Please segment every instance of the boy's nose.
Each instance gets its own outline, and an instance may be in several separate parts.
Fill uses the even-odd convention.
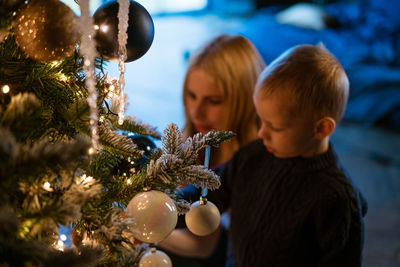
[[[268,133],[267,127],[266,127],[262,124],[258,132],[258,137],[262,139],[269,139],[270,135],[269,137],[269,131]]]

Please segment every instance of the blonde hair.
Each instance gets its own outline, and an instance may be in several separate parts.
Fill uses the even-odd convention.
[[[255,85],[259,75],[266,65],[255,47],[249,40],[242,36],[238,35],[220,35],[209,42],[198,50],[194,55],[190,57],[183,88],[183,99],[186,120],[184,128],[185,137],[194,135],[196,132],[190,119],[186,105],[186,99],[188,77],[191,72],[196,69],[200,69],[208,74],[213,80],[220,90],[227,105],[227,119],[223,130],[229,130],[236,133],[236,137],[240,146],[245,144],[256,138],[259,123],[252,100]]]
[[[291,114],[305,114],[315,120],[328,116],[338,122],[342,119],[348,99],[349,89],[349,82],[346,74],[340,62],[321,44],[316,46],[312,45],[300,45],[289,49],[269,65],[260,76],[256,86],[256,97],[263,97],[276,92],[282,93],[289,100],[292,107]]]

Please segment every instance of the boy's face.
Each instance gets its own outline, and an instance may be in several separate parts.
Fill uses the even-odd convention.
[[[255,94],[254,101],[257,113],[260,118],[262,123],[258,135],[262,139],[265,146],[268,151],[278,158],[289,158],[301,156],[304,157],[309,157],[314,155],[317,144],[317,140],[314,135],[314,125],[313,121],[303,114],[294,114],[290,112],[291,107],[287,98],[278,93],[274,93],[264,97],[261,97]]]

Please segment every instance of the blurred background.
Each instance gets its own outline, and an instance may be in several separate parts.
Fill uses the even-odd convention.
[[[342,63],[350,79],[351,91],[348,107],[343,121],[334,134],[332,139],[345,166],[366,196],[369,203],[369,211],[365,219],[366,235],[363,267],[400,267],[400,15],[400,0],[339,0],[333,1],[257,0],[144,0],[139,2],[152,14],[155,26],[155,38],[149,51],[141,58],[126,65],[126,92],[129,98],[127,113],[162,130],[172,121],[182,128],[184,121],[181,90],[187,59],[191,52],[210,39],[221,33],[236,33],[244,35],[252,41],[260,52],[267,64],[291,46],[304,43],[315,44],[322,42]],[[111,61],[106,69],[112,76],[119,77],[117,63]],[[108,1],[92,0],[92,12]],[[72,0],[64,1],[79,13],[78,5]]]

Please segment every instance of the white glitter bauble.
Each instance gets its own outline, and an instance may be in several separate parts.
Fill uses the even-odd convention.
[[[146,243],[153,243],[158,242],[166,238],[172,231],[175,227],[177,222],[178,216],[177,210],[173,200],[166,194],[160,191],[150,190],[152,191],[143,192],[136,195],[129,203],[126,210],[126,215],[134,219],[136,229],[139,234],[135,234],[135,238]]]
[[[189,230],[194,234],[199,236],[203,236],[208,235],[214,232],[218,227],[220,223],[220,213],[217,207],[212,202],[200,200],[192,204],[190,211],[186,213],[185,218],[186,224]]]
[[[145,253],[141,259],[139,263],[139,267],[172,267],[172,263],[169,257],[166,253],[163,252],[154,248],[152,248],[152,250]]]

